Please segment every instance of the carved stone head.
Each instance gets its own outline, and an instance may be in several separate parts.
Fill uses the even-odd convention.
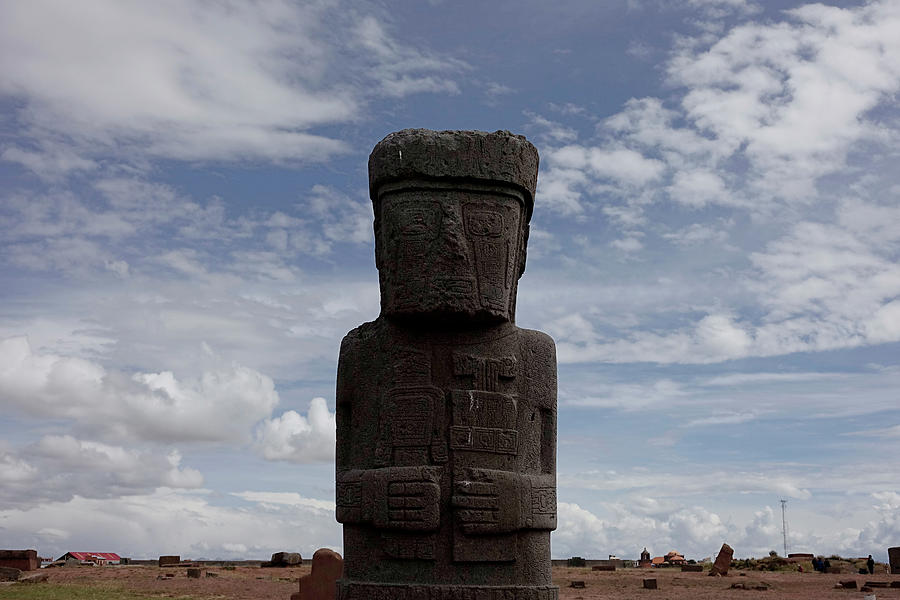
[[[447,321],[501,322],[514,320],[517,283],[525,267],[526,248],[538,167],[537,150],[523,137],[506,132],[452,131],[438,132],[418,129],[391,133],[375,147],[369,158],[370,194],[374,204],[375,219],[376,263],[379,271],[382,313],[391,318],[428,318]]]

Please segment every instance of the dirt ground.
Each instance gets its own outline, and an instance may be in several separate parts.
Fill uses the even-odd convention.
[[[588,568],[554,568],[554,583],[560,587],[561,600],[630,600],[696,600],[729,599],[751,600],[759,596],[763,600],[861,600],[867,595],[875,594],[878,600],[900,599],[900,588],[887,589],[881,588],[865,593],[858,590],[833,589],[840,580],[854,579],[860,587],[865,581],[900,581],[900,575],[877,574],[872,576],[807,573],[769,573],[732,571],[727,577],[709,577],[707,573],[683,573],[675,569],[627,569],[610,572],[592,571]],[[289,600],[291,594],[298,589],[298,577],[309,572],[309,567],[267,569],[242,567],[229,570],[218,567],[209,567],[204,570],[213,576],[191,579],[187,578],[185,568],[131,567],[58,568],[48,571],[51,583],[112,584],[136,592],[171,598],[188,597],[200,599],[270,600],[275,599]],[[733,583],[745,583],[749,589],[759,584],[768,584],[769,590],[731,589]],[[658,590],[643,589],[643,578],[657,578]],[[585,581],[585,589],[568,587],[573,580]],[[167,573],[174,574],[172,578],[164,578]]]

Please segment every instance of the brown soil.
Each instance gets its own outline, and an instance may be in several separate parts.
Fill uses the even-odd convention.
[[[611,572],[592,571],[586,568],[563,568],[554,568],[554,582],[560,586],[560,600],[652,600],[709,600],[730,599],[751,600],[759,595],[761,600],[862,600],[864,594],[857,590],[833,589],[840,580],[855,579],[859,587],[866,581],[900,581],[900,576],[880,574],[870,576],[809,573],[764,573],[732,571],[727,577],[709,577],[707,573],[683,573],[675,569],[628,569]],[[205,571],[216,576],[190,580],[186,575],[187,568],[130,567],[58,568],[48,571],[51,583],[114,584],[133,591],[174,598],[185,596],[198,599],[270,600],[275,599],[289,600],[291,594],[298,590],[298,577],[309,572],[309,566],[290,568],[266,568],[238,567],[231,571],[218,567],[206,567]],[[868,593],[876,594],[879,600],[892,599],[900,600],[900,588],[886,589],[880,588]],[[658,590],[643,589],[642,580],[646,578],[657,578]],[[568,587],[572,580],[584,581],[586,587],[582,589]],[[748,589],[731,589],[733,583],[744,583]],[[769,587],[764,591],[751,589],[761,583]],[[168,573],[175,574],[171,579],[159,579]]]

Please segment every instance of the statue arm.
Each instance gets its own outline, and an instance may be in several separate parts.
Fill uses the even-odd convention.
[[[442,467],[424,467],[412,466],[349,470],[337,473],[337,520],[342,523],[370,523],[379,529],[393,529],[427,531],[435,530],[439,527],[440,475]]]
[[[523,529],[543,529],[552,530],[556,528],[556,499],[555,476],[551,474],[530,475],[490,469],[468,468],[454,484],[454,493],[451,500],[464,533],[472,535],[506,533]]]
[[[336,383],[336,468],[339,480],[341,472],[349,468],[352,437],[351,425],[352,419],[355,374],[354,365],[358,363],[359,353],[355,343],[355,336],[353,330],[342,339],[338,363]]]

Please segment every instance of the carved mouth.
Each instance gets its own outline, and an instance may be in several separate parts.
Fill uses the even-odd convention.
[[[443,277],[441,278],[436,278],[433,283],[433,287],[437,289],[441,292],[449,296],[456,297],[469,297],[474,293],[475,287],[475,279],[464,277]]]

